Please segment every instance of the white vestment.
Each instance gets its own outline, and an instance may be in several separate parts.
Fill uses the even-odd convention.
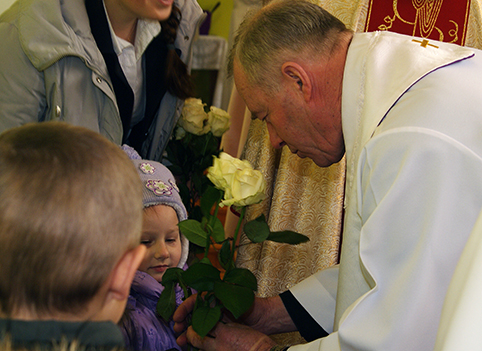
[[[482,347],[482,300],[481,296],[482,288],[482,212],[481,212],[463,252],[451,281],[445,300],[443,309],[435,347],[434,351],[451,351],[455,350],[474,351],[479,351]]]
[[[340,265],[318,273],[290,289],[297,300],[330,335],[304,345],[293,346],[289,350],[433,350],[444,298],[457,262],[482,206],[482,51],[434,41],[426,43],[421,39],[388,32],[356,33],[348,51],[343,83],[342,116],[347,162],[344,232]]]

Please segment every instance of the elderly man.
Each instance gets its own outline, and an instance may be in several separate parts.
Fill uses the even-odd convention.
[[[316,5],[300,0],[288,0],[270,4],[243,22],[230,58],[236,86],[254,117],[266,121],[272,144],[276,147],[286,146],[301,157],[309,157],[322,167],[339,161],[346,151],[347,169],[344,230],[340,265],[319,272],[279,296],[256,300],[253,311],[242,320],[248,326],[231,323],[218,325],[208,338],[201,339],[191,328],[177,341],[182,344],[188,342],[205,350],[283,350],[264,334],[298,330],[311,343],[289,347],[289,350],[433,350],[444,298],[453,272],[482,205],[482,51],[386,32],[353,34],[338,20]],[[184,329],[183,319],[193,306],[190,299],[176,312],[177,331]]]

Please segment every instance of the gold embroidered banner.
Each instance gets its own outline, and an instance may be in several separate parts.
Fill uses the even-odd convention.
[[[391,1],[383,0],[370,0],[365,31],[385,30],[436,40],[464,45],[470,6],[470,0],[396,0]]]

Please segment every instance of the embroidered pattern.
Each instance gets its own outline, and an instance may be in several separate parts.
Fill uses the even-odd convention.
[[[155,170],[155,169],[151,164],[147,162],[144,162],[139,165],[139,169],[145,174],[153,174]]]
[[[176,182],[172,179],[170,179],[168,180],[171,186],[178,192],[179,192],[179,187],[178,189]]]
[[[151,190],[155,194],[158,196],[171,196],[173,187],[165,183],[161,180],[148,180],[145,185],[147,189]]]
[[[454,43],[464,46],[468,24],[468,20],[471,0],[448,1],[440,0],[370,0],[365,28],[365,31],[387,30],[428,39]]]

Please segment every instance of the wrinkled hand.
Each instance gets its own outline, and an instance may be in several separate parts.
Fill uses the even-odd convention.
[[[234,323],[218,323],[214,329],[210,332],[209,336],[202,338],[190,327],[188,328],[187,332],[178,338],[178,343],[183,344],[188,343],[199,349],[207,351],[238,350],[236,351],[267,351],[277,344],[266,335],[247,326]]]
[[[201,345],[200,349],[213,350],[228,350],[261,350],[268,349],[276,344],[264,334],[269,334],[295,331],[296,328],[285,308],[279,296],[268,298],[256,298],[252,308],[238,320],[246,325],[235,324],[226,314],[222,320],[228,324],[219,323],[209,335],[217,337],[214,338],[210,337],[200,338],[189,325],[187,318],[193,310],[196,301],[197,295],[192,295],[179,306],[173,316],[174,324],[174,331],[180,335],[177,340],[179,346],[185,346],[189,343],[197,347]]]
[[[189,325],[187,318],[193,311],[197,296],[196,293],[185,300],[182,304],[178,306],[173,316],[173,320],[175,323],[173,328],[175,332],[179,334],[185,332]]]

